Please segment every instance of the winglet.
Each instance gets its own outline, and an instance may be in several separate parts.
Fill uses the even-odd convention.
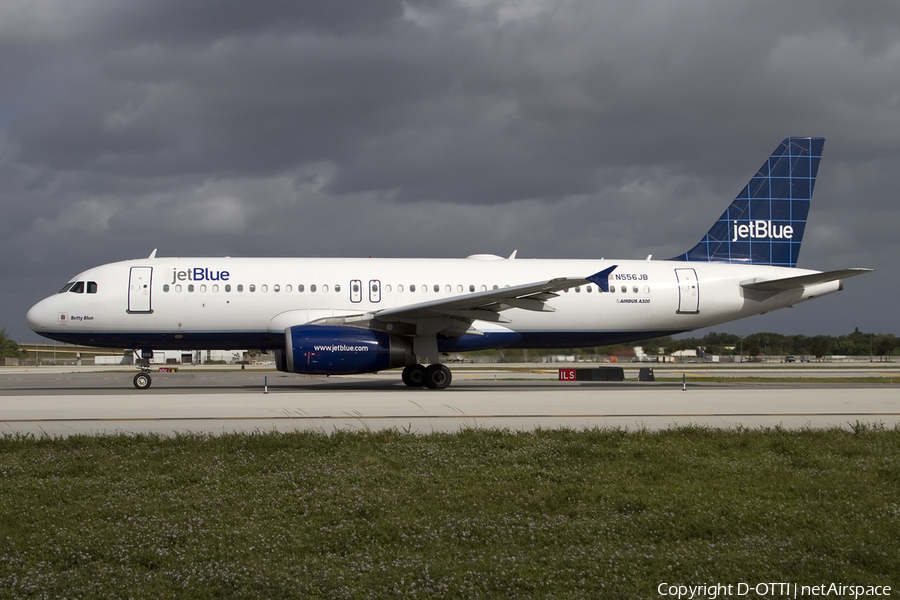
[[[597,284],[601,291],[605,292],[609,292],[609,277],[613,270],[617,268],[618,265],[614,265],[586,278],[588,280]]]

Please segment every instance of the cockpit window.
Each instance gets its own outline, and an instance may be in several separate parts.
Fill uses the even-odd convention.
[[[69,291],[71,293],[84,293],[84,281],[80,281],[73,284]]]
[[[90,294],[96,294],[98,288],[97,283],[92,281],[88,281],[87,284],[87,293]]]
[[[70,282],[64,285],[58,293],[60,294],[68,292],[70,288],[74,285],[75,282]]]

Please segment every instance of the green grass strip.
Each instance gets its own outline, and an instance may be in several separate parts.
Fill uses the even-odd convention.
[[[56,438],[0,437],[0,598],[520,598],[653,598],[660,583],[706,584],[747,582],[848,583],[900,587],[900,431],[858,424],[851,430],[711,430],[691,427],[658,432],[544,430],[522,433],[487,429],[418,436],[392,431],[159,437],[142,435]]]

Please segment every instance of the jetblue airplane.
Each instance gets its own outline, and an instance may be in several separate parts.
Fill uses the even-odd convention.
[[[783,141],[698,244],[686,252],[667,260],[569,260],[525,259],[479,254],[460,259],[286,258],[159,258],[154,250],[148,258],[102,265],[78,274],[56,294],[39,302],[27,313],[27,323],[37,334],[66,343],[141,350],[141,371],[133,381],[140,390],[150,387],[149,362],[153,349],[219,349],[256,348],[274,353],[278,370],[301,374],[358,374],[403,367],[402,381],[410,387],[447,388],[453,375],[440,361],[441,353],[500,348],[572,348],[624,343],[680,333],[792,306],[843,289],[843,279],[872,270],[859,268],[822,272],[796,268],[824,139],[794,136]]]

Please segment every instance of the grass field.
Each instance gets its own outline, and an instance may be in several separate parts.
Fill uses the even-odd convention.
[[[0,437],[0,598],[655,598],[659,584],[790,582],[808,585],[835,582],[900,587],[900,431],[858,425],[851,431],[716,431],[692,428],[655,432],[543,430],[527,433],[487,430],[417,436],[400,433],[314,433],[163,437],[127,436],[48,438]]]

